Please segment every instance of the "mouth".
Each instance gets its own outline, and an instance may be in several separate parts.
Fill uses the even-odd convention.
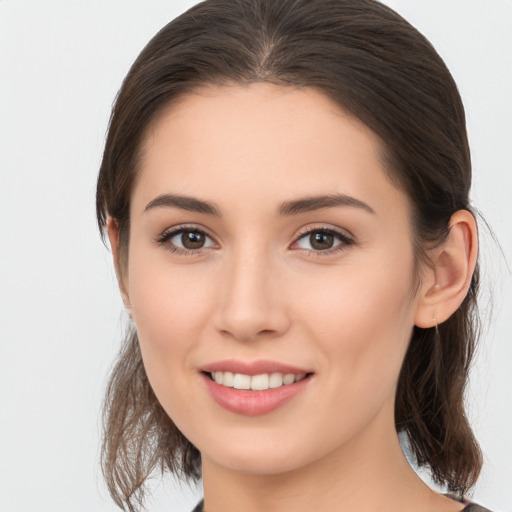
[[[232,388],[240,390],[263,391],[290,385],[300,381],[313,374],[309,373],[292,374],[294,373],[263,373],[254,375],[250,375],[241,373],[235,373],[227,371],[215,371],[211,372],[202,372],[213,381],[220,385],[228,388]]]
[[[269,361],[243,362],[230,360],[214,363],[201,368],[201,374],[205,385],[210,395],[216,403],[231,412],[248,416],[254,416],[269,413],[281,407],[296,397],[301,395],[309,387],[315,374],[304,369]]]

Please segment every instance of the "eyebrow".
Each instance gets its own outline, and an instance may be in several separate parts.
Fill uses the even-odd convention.
[[[219,208],[212,203],[187,196],[171,194],[163,194],[150,201],[145,208],[145,212],[157,207],[172,207],[194,212],[211,215],[220,218],[222,215]]]
[[[344,194],[331,194],[329,195],[311,196],[284,202],[278,208],[277,212],[279,216],[290,216],[298,214],[327,208],[340,207],[352,207],[361,209],[375,215],[375,212],[369,205],[358,199]],[[145,208],[144,212],[159,207],[170,207],[209,215],[221,218],[222,214],[219,208],[213,203],[187,196],[172,194],[163,194],[150,201]]]
[[[360,208],[372,214],[376,213],[369,205],[358,199],[344,194],[332,194],[330,195],[311,196],[295,200],[287,201],[281,204],[278,210],[279,216],[289,216],[311,211],[327,208],[340,207],[342,206]]]

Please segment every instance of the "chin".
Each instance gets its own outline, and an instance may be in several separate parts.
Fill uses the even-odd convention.
[[[296,470],[302,466],[301,461],[295,459],[293,454],[277,454],[271,451],[264,452],[260,451],[257,453],[241,453],[233,454],[223,453],[221,457],[214,462],[219,465],[231,471],[243,474],[258,476],[267,476],[287,473]]]
[[[287,435],[280,432],[276,435],[267,436],[263,434],[237,437],[232,431],[223,442],[206,443],[199,447],[204,463],[207,461],[226,470],[248,475],[261,476],[268,476],[289,473],[307,466],[324,457],[329,451],[329,447],[319,445],[308,439]],[[305,446],[310,448],[304,451]]]

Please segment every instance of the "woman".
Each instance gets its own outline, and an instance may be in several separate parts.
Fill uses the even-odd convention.
[[[157,466],[189,479],[202,477],[205,499],[196,509],[211,512],[245,510],[470,511],[484,510],[463,498],[478,478],[482,457],[465,415],[463,397],[475,344],[478,275],[476,222],[469,203],[471,169],[463,106],[450,73],[426,39],[392,10],[372,0],[206,0],[165,26],[142,51],[126,78],[114,107],[98,182],[97,211],[100,229],[108,234],[123,299],[133,323],[111,377],[105,403],[104,472],[114,501],[131,511],[143,502],[145,480]],[[404,457],[397,434],[405,434],[418,464],[430,468],[434,480],[450,493],[439,494],[422,483]]]

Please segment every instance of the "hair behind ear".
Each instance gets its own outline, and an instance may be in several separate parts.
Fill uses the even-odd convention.
[[[404,361],[398,384],[395,417],[397,431],[406,433],[419,467],[429,466],[434,481],[462,497],[476,482],[482,466],[482,454],[470,426],[464,407],[464,395],[468,379],[468,375],[479,332],[479,325],[476,307],[476,298],[479,280],[479,271],[476,265],[467,296],[455,313],[442,324],[428,328],[415,327],[410,345]]]

